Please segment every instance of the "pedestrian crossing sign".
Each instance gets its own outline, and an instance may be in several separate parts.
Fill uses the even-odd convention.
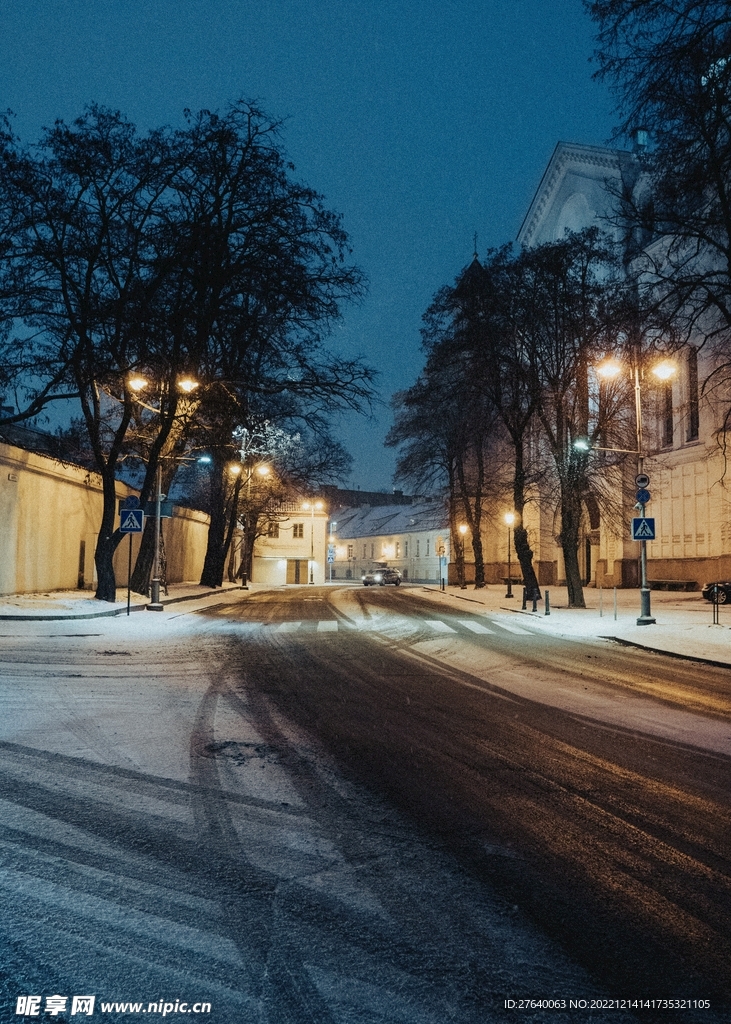
[[[648,517],[636,517],[632,519],[632,540],[639,541],[655,540],[655,519]]]
[[[125,533],[142,532],[143,528],[143,509],[125,509],[121,511],[120,532]]]

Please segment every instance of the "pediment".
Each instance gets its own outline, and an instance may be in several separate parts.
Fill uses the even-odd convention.
[[[555,149],[516,238],[520,244],[530,246],[563,238],[566,230],[577,231],[595,225],[606,231],[612,230],[609,221],[614,204],[610,183],[620,183],[629,163],[634,160],[633,154],[622,150],[559,142]]]

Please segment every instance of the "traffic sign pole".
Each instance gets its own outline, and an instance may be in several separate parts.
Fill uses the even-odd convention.
[[[128,584],[127,588],[128,592],[127,599],[127,616],[130,616],[131,594],[131,582],[132,560],[132,534],[130,531],[129,536],[128,559]]]

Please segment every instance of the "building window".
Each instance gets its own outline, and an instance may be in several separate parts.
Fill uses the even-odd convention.
[[[363,547],[363,558],[366,558],[367,554],[367,546],[364,542]]]
[[[688,415],[686,437],[687,441],[697,440],[699,435],[699,400],[698,377],[698,358],[697,349],[690,347],[688,351],[687,364],[688,410]]]
[[[279,538],[279,522],[268,522],[267,533],[268,537],[273,538]]]
[[[405,540],[404,545],[404,557],[408,557],[409,542]]]
[[[420,556],[420,541],[418,538],[416,541],[416,557],[419,558]]]
[[[294,523],[293,526],[293,539],[304,539],[304,523]]]
[[[425,553],[427,557],[430,555],[430,541],[428,538],[426,541],[426,551]]]
[[[347,547],[347,555],[348,559],[350,559],[354,558],[354,545],[352,544],[348,544]]]
[[[667,381],[664,385],[661,396],[662,436],[662,445],[670,448],[673,444],[673,390],[671,381]]]
[[[400,557],[401,549],[400,542],[396,542],[395,545],[395,557]]]
[[[374,557],[375,546],[374,543],[371,543],[370,554],[371,559],[375,558]]]

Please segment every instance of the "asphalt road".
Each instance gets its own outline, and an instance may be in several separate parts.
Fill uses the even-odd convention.
[[[0,632],[0,895],[4,973],[0,1020],[14,1020],[17,995],[95,993],[100,1001],[210,1001],[216,1022],[411,1022],[555,1020],[556,1009],[506,1008],[505,1000],[565,1000],[570,1020],[727,1021],[731,990],[729,777],[731,773],[731,672],[596,642],[580,643],[534,634],[512,616],[451,613],[409,590],[301,587],[225,601],[209,610],[85,623],[4,625]],[[710,1009],[591,1009],[591,1000],[710,1000]],[[105,1019],[135,1019],[128,1010]]]

